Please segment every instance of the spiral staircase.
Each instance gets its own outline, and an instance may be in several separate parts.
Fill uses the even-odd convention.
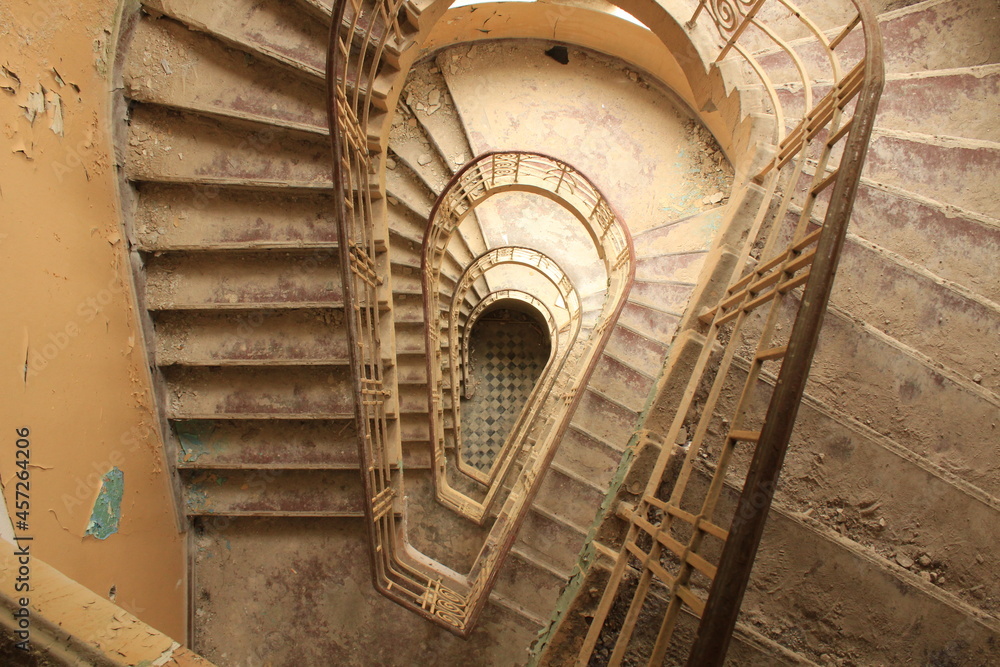
[[[452,9],[434,2],[349,3],[336,10],[327,0],[146,0],[123,19],[117,145],[133,268],[180,518],[190,529],[190,645],[216,664],[645,664],[651,652],[667,664],[683,662],[687,648],[660,649],[655,633],[674,589],[653,582],[631,616],[626,610],[646,564],[629,556],[627,533],[655,469],[665,485],[686,456],[690,489],[705,491],[717,475],[720,514],[733,515],[750,455],[738,450],[727,472],[720,443],[734,414],[767,409],[766,395],[743,405],[738,384],[771,389],[777,376],[735,335],[730,378],[706,411],[707,389],[679,396],[702,349],[708,366],[718,365],[718,348],[705,343],[706,314],[738,262],[761,260],[760,249],[739,250],[775,194],[753,178],[776,153],[775,128],[793,130],[837,82],[814,73],[822,54],[788,9],[762,10],[761,19],[801,52],[816,94],[805,95],[795,63],[763,41],[746,46],[770,79],[715,58],[718,34],[693,3],[622,3],[634,17],[657,28],[656,38],[620,10],[604,3],[503,3]],[[1000,224],[996,196],[1000,11],[988,0],[932,0],[879,8],[887,76],[822,332],[729,654],[730,664],[992,664],[1000,659],[997,576],[1000,283],[996,277]],[[491,300],[550,315],[548,333],[561,362],[505,460],[511,471],[488,484],[458,470],[463,373],[471,373],[459,343]],[[812,0],[797,5],[852,58],[864,54],[847,13]],[[607,214],[590,237],[567,214],[577,197]],[[525,247],[510,269],[469,272],[491,254]],[[695,605],[688,603],[678,621],[678,642],[686,647],[695,633]],[[560,293],[538,276],[547,261],[574,289]],[[705,434],[673,418],[680,406],[705,421]],[[825,162],[801,160],[802,172],[825,184]],[[777,316],[789,326],[795,315],[793,285]],[[499,500],[477,515],[475,496],[488,488]],[[657,81],[657,67],[687,84],[671,91]],[[473,175],[491,200],[449,210],[474,198]],[[831,200],[820,198],[806,221],[822,216]],[[594,242],[619,227],[618,246]],[[803,212],[794,200],[780,215]]]

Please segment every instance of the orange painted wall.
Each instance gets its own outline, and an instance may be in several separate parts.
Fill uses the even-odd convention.
[[[177,529],[159,433],[155,426],[150,381],[130,283],[127,250],[122,236],[111,135],[111,74],[118,4],[115,0],[36,1],[5,0],[0,11],[0,127],[0,295],[0,477],[9,509],[14,504],[16,428],[30,428],[30,526],[33,554],[104,597],[115,587],[117,604],[178,641],[184,641],[186,584],[184,539]],[[102,476],[114,465],[125,473],[119,532],[102,541],[85,534]],[[45,109],[30,122],[24,107],[40,106],[34,93],[41,93]]]

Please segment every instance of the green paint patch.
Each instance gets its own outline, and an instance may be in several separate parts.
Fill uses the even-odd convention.
[[[124,479],[123,473],[119,468],[115,467],[103,476],[102,483],[85,535],[91,535],[99,539],[103,540],[118,532],[121,514],[121,503],[123,495]]]
[[[212,452],[211,442],[214,429],[214,425],[203,422],[181,422],[175,425],[175,429],[181,449],[182,462],[195,462],[202,456]]]

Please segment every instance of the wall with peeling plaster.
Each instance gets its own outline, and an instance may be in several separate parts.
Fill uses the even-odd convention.
[[[111,137],[110,56],[118,2],[111,0],[81,0],[43,4],[27,0],[8,0],[0,5],[0,131],[0,280],[3,311],[0,324],[0,474],[8,507],[13,507],[15,428],[30,428],[31,513],[29,530],[35,555],[102,596],[115,589],[116,603],[166,634],[185,640],[185,542],[178,532],[152,407],[150,383],[132,299],[126,252],[121,236]],[[117,530],[102,540],[87,534],[105,475],[115,467],[123,473]]]

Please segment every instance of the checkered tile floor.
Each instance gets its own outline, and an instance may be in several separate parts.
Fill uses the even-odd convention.
[[[470,354],[472,376],[477,381],[473,398],[461,401],[462,437],[462,458],[464,462],[482,471],[488,471],[522,409],[545,365],[549,352],[547,337],[536,325],[523,320],[523,315],[500,310],[495,316],[517,317],[519,319],[498,319],[480,320],[473,331]]]

